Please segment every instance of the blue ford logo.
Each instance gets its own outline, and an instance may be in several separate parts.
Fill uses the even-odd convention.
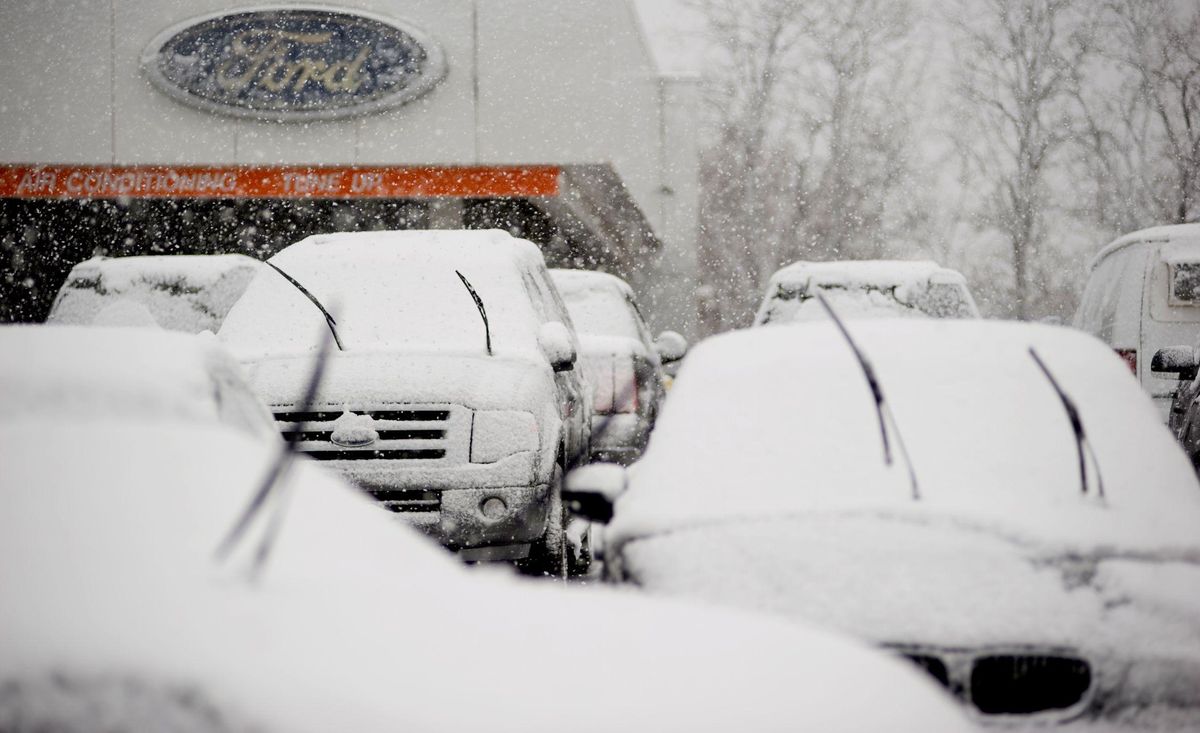
[[[427,92],[443,78],[447,69],[439,46],[417,29],[369,14],[324,8],[274,8],[229,12],[197,18],[169,29],[152,41],[143,55],[142,65],[151,80],[162,91],[180,101],[220,113],[253,118],[287,121],[341,118],[405,104]]]

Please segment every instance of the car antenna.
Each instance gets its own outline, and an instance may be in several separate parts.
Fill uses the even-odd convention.
[[[239,542],[254,519],[272,496],[289,469],[294,458],[297,441],[284,441],[275,459],[241,514],[215,550],[214,559],[218,562],[224,561]],[[304,395],[298,406],[300,412],[311,412],[324,374],[330,352],[329,346],[330,338],[327,334],[322,340],[311,371]],[[277,532],[282,511],[280,506],[272,517],[266,533],[256,552],[251,573],[251,578],[255,578],[268,557],[271,545]]]
[[[339,351],[344,351],[344,349],[336,329],[336,321],[330,313],[311,292],[300,283],[277,266],[269,261],[263,263],[269,266],[277,272],[309,299],[322,313]]]
[[[910,456],[904,443],[897,424],[872,365],[853,339],[845,325],[822,293],[818,291],[814,295],[830,317],[853,353],[870,388],[877,412],[884,454],[884,464],[890,466],[893,462],[887,426],[887,421],[891,422],[899,451],[903,454],[910,479],[912,497],[915,501],[920,499],[919,486]]]
[[[480,297],[465,276],[459,271],[455,269],[455,272],[472,298],[482,318],[485,330],[486,349],[489,356],[493,355],[489,321],[485,307]]]
[[[1088,484],[1085,451],[1090,454],[1096,469],[1097,493],[1099,498],[1104,499],[1105,495],[1098,459],[1085,431],[1081,416],[1075,403],[1065,391],[1033,347],[1031,346],[1028,351],[1057,394],[1067,414],[1077,445],[1082,494],[1086,496],[1088,492]]]

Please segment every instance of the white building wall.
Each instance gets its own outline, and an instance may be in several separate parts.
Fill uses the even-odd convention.
[[[623,0],[329,0],[321,5],[361,10],[411,23],[442,45],[449,71],[442,83],[420,99],[399,108],[352,119],[298,123],[261,122],[215,114],[175,102],[151,85],[139,65],[147,44],[166,29],[201,15],[240,7],[221,0],[0,0],[0,127],[0,163],[134,164],[309,164],[320,165],[611,164],[665,246],[662,256],[681,272],[692,272],[696,201],[693,96],[682,85],[661,83],[631,4]]]
[[[0,161],[15,163],[46,162],[77,163],[111,163],[113,122],[111,101],[112,69],[110,3],[85,0],[0,0],[0,109]]]

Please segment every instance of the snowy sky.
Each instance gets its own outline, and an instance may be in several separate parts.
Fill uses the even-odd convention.
[[[686,6],[683,0],[632,0],[640,15],[655,57],[662,72],[668,74],[699,74],[702,43],[700,38],[701,22],[697,14]]]

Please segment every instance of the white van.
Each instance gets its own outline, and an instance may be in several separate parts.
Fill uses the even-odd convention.
[[[1196,345],[1200,340],[1200,224],[1185,224],[1151,228],[1125,235],[1105,247],[1090,264],[1088,281],[1073,322],[1075,326],[1096,336],[1110,345],[1129,365],[1159,408],[1165,421],[1177,382],[1173,375],[1155,375],[1150,370],[1151,359],[1157,350],[1174,345]]]

